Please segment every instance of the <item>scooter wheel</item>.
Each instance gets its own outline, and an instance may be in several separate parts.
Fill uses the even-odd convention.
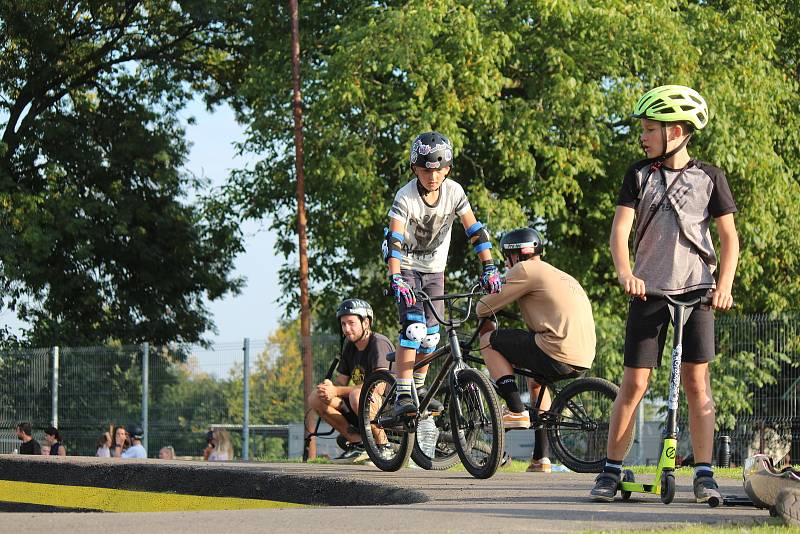
[[[628,469],[623,470],[622,482],[635,482],[635,476],[633,472]],[[621,490],[621,495],[622,499],[626,501],[630,499],[632,492],[625,490]]]
[[[662,472],[661,479],[661,489],[660,493],[661,501],[665,504],[670,504],[674,499],[676,491],[676,483],[674,474],[670,472]]]

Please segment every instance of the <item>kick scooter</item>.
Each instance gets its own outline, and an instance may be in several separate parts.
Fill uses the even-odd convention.
[[[665,298],[672,312],[672,320],[674,328],[673,345],[671,357],[671,368],[666,426],[664,433],[661,454],[657,468],[658,483],[648,484],[636,483],[633,472],[627,469],[623,471],[623,475],[618,487],[623,500],[629,500],[632,493],[648,493],[659,495],[663,504],[669,504],[673,501],[676,491],[675,466],[678,433],[677,416],[679,401],[680,373],[682,357],[682,341],[684,324],[696,306],[701,305],[707,305],[711,303],[711,297],[705,296],[683,301],[656,291],[648,290],[647,296]],[[712,497],[707,501],[710,507],[717,507],[720,503],[718,498]]]

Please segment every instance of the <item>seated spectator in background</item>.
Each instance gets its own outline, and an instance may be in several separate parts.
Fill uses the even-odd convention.
[[[41,455],[45,455],[46,456],[50,455],[50,446],[45,443],[41,445]]]
[[[210,445],[212,449],[209,453],[208,458],[209,461],[228,461],[233,459],[233,448],[228,431],[223,429],[214,429],[212,432],[212,439]]]
[[[56,427],[51,426],[46,429],[44,433],[44,440],[49,446],[49,455],[58,456],[66,456],[67,453],[66,448],[63,444],[61,435]]]
[[[147,458],[147,453],[142,444],[143,434],[142,428],[137,425],[130,426],[129,436],[131,441],[131,446],[121,454],[121,458]]]
[[[110,457],[110,447],[112,442],[111,438],[111,434],[108,432],[104,432],[98,439],[96,443],[97,450],[95,455],[98,457]]]
[[[130,447],[130,443],[127,431],[125,427],[121,425],[117,426],[112,434],[114,438],[111,449],[111,457],[122,457],[122,453]]]
[[[159,451],[159,459],[166,460],[175,460],[175,453],[174,448],[170,445],[162,447]]]
[[[37,440],[32,437],[32,430],[30,422],[20,422],[16,428],[17,437],[23,442],[19,449],[19,454],[34,455],[38,455],[42,454],[41,447]]]

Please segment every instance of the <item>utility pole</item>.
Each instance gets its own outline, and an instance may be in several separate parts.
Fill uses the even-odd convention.
[[[304,413],[309,413],[308,398],[312,391],[313,385],[313,359],[311,341],[311,322],[308,283],[308,268],[305,199],[304,186],[303,128],[300,74],[300,54],[298,0],[289,0],[291,15],[292,72],[293,84],[293,94],[292,103],[294,123],[295,161],[297,184],[297,230],[299,242],[299,272],[300,294],[301,328],[301,348],[303,364],[304,404]],[[309,458],[316,458],[316,440],[312,438],[309,448]]]

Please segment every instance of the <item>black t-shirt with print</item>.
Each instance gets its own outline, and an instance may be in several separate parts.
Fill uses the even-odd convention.
[[[388,368],[387,354],[394,351],[394,345],[384,336],[377,333],[372,333],[368,344],[363,351],[358,350],[355,344],[346,340],[337,369],[339,373],[350,377],[351,382],[355,385],[362,384],[366,376],[377,368]]]

